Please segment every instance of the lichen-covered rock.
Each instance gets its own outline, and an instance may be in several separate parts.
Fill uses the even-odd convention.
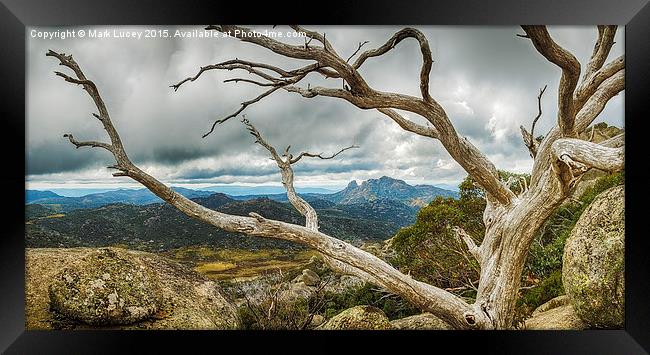
[[[316,292],[316,287],[308,286],[303,282],[301,280],[300,282],[288,283],[287,288],[280,290],[278,295],[278,299],[283,302],[295,302],[295,301],[308,299],[313,296]]]
[[[569,299],[567,295],[561,295],[552,299],[541,305],[534,310],[532,314],[533,317],[543,312],[545,312],[551,309],[566,305],[570,303]]]
[[[349,290],[353,289],[357,289],[363,286],[365,282],[360,278],[355,276],[349,275],[342,275],[335,278],[324,286],[324,291],[334,293],[343,293]]]
[[[130,255],[124,250],[113,248],[103,248],[92,252],[73,262],[63,269],[54,279],[49,288],[49,294],[52,309],[69,318],[92,325],[117,325],[134,323],[149,318],[161,308],[162,303],[160,283],[155,274],[149,270],[139,258]]]
[[[309,269],[306,269],[302,271],[301,280],[305,285],[310,286],[317,286],[320,282],[321,281],[319,275],[317,274],[313,271]]]
[[[384,312],[374,306],[360,305],[345,310],[327,321],[316,329],[325,330],[381,330],[392,329],[391,324]]]
[[[415,315],[391,321],[390,322],[393,328],[397,329],[410,330],[449,330],[453,328],[443,321],[437,317],[430,313],[424,313]]]
[[[624,243],[625,239],[624,200],[624,186],[618,186],[601,193],[583,213],[567,240],[564,251],[562,276],[565,290],[576,313],[590,328],[624,328]]]
[[[533,330],[578,330],[585,329],[585,325],[582,321],[576,314],[573,308],[569,303],[555,307],[547,308],[546,310],[535,313],[533,316],[525,321],[524,329]]]
[[[310,323],[311,328],[312,327],[316,327],[324,323],[324,318],[323,316],[318,314],[314,314]]]
[[[146,270],[154,274],[158,279],[159,287],[157,293],[161,300],[158,310],[147,318],[136,323],[117,325],[106,325],[100,327],[112,329],[237,329],[241,325],[235,306],[223,296],[219,285],[190,269],[166,258],[154,254],[129,250],[116,250],[121,257],[135,263],[144,265]],[[99,249],[87,248],[38,248],[40,249],[26,249],[26,328],[30,330],[39,329],[96,329],[99,325],[90,325],[68,317],[50,308],[50,293],[48,289],[53,280],[65,269],[86,256],[96,253]],[[119,278],[124,275],[110,272],[111,278]],[[103,276],[104,272],[94,271]]]

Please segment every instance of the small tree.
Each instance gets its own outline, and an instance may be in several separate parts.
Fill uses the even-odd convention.
[[[196,80],[209,70],[246,70],[260,80],[236,78],[229,81],[248,83],[267,88],[262,94],[241,104],[240,109],[222,119],[216,120],[204,137],[210,134],[217,125],[239,115],[249,106],[260,101],[280,89],[309,98],[321,96],[344,100],[361,109],[374,109],[389,117],[405,130],[432,139],[439,140],[450,155],[485,192],[486,206],[483,215],[485,231],[483,240],[479,246],[462,229],[456,229],[480,267],[479,283],[475,302],[470,304],[450,292],[413,279],[373,255],[345,242],[321,233],[311,225],[306,227],[268,219],[254,213],[247,217],[230,215],[208,209],[180,195],[132,163],[128,157],[96,85],[86,77],[72,57],[52,51],[47,53],[73,72],[73,76],[55,72],[68,82],[81,85],[93,100],[99,112],[94,114],[108,134],[111,142],[78,141],[70,134],[64,135],[77,147],[95,147],[108,150],[117,163],[108,167],[117,170],[113,175],[130,177],[185,214],[230,232],[297,242],[319,251],[343,272],[354,274],[396,293],[423,310],[433,313],[457,329],[503,329],[512,327],[516,300],[525,259],[536,232],[553,211],[566,200],[584,173],[590,169],[618,171],[624,168],[624,138],[622,134],[599,144],[579,139],[578,135],[590,125],[612,97],[624,90],[624,56],[604,64],[613,44],[617,26],[598,26],[598,38],[581,80],[581,65],[575,57],[552,39],[545,26],[522,26],[525,34],[518,36],[530,39],[536,50],[562,71],[559,87],[557,123],[540,141],[523,129],[525,143],[534,161],[529,184],[516,194],[501,178],[494,164],[467,139],[458,134],[444,109],[429,93],[429,77],[433,61],[428,41],[422,32],[413,28],[404,28],[379,47],[361,52],[364,42],[347,58],[341,57],[323,34],[292,25],[292,29],[308,35],[304,45],[290,45],[262,35],[244,27],[225,25],[210,25],[206,29],[227,33],[239,39],[268,49],[284,57],[314,62],[294,70],[287,70],[267,64],[236,59],[202,67],[198,73],[172,86],[177,91],[184,83]],[[420,97],[375,90],[366,81],[359,70],[366,61],[390,52],[402,41],[410,38],[418,41],[423,61],[419,77]],[[328,79],[343,80],[342,88],[297,86],[311,72]],[[399,111],[405,111],[425,118],[427,125],[418,124],[404,117]]]

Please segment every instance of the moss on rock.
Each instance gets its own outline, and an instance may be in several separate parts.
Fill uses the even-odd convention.
[[[376,307],[364,305],[360,305],[347,309],[335,316],[316,329],[329,330],[381,330],[392,329],[391,323],[383,311]]]
[[[159,280],[154,273],[150,272],[139,258],[127,255],[126,251],[115,248],[102,248],[88,254],[64,268],[55,278],[49,288],[50,299],[52,309],[69,318],[85,323],[95,325],[113,325],[134,323],[149,318],[160,309],[162,302]]]
[[[624,328],[624,244],[625,240],[624,195],[624,186],[617,186],[600,194],[582,214],[566,243],[563,260],[563,282],[565,290],[577,315],[591,328]]]
[[[109,325],[90,324],[68,316],[60,311],[53,311],[50,304],[62,301],[50,299],[57,297],[57,290],[53,298],[49,290],[51,282],[59,283],[63,274],[62,270],[76,268],[75,264],[82,263],[82,259],[98,254],[101,249],[87,248],[40,248],[26,250],[26,328],[30,330],[43,329],[134,329],[238,329],[241,323],[235,307],[230,300],[225,297],[219,285],[213,281],[174,261],[155,254],[125,249],[111,249],[119,255],[119,259],[135,265],[144,265],[146,274],[153,274],[158,280],[159,289],[154,283],[152,297],[161,301],[156,312],[139,321],[127,324],[122,321]],[[111,263],[99,263],[97,270],[83,270],[103,277],[107,266]],[[109,272],[111,279],[123,278],[126,274],[114,272],[118,269]],[[104,279],[104,288],[108,284]]]
[[[423,313],[421,314],[415,315],[403,318],[396,320],[390,322],[393,327],[397,329],[412,330],[449,330],[454,329],[444,321],[430,313]]]

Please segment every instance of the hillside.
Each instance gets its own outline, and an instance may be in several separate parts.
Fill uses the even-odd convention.
[[[30,203],[38,200],[42,200],[50,198],[58,198],[63,197],[51,191],[28,190],[27,190],[25,192],[25,201],[26,203]]]
[[[142,206],[127,204],[112,204],[98,208],[73,210],[63,214],[51,214],[56,212],[41,205],[28,205],[27,226],[27,247],[60,247],[124,245],[130,248],[151,251],[162,251],[192,245],[208,245],[218,247],[255,249],[277,247],[298,247],[294,244],[278,240],[248,237],[226,232],[188,217],[167,204],[151,204]],[[334,208],[328,205],[326,209],[319,209],[320,230],[335,237],[350,241],[381,240],[387,239],[401,227],[413,222],[409,207],[399,203],[378,203],[346,206],[342,208]],[[214,194],[208,197],[194,198],[195,201],[209,208],[236,215],[246,216],[252,211],[268,218],[304,225],[304,219],[289,203],[282,203],[265,198],[245,201],[236,201],[223,194]]]
[[[443,189],[429,185],[420,185],[412,186],[403,181],[384,176],[378,179],[370,179],[359,185],[354,181],[350,182],[346,188],[338,192],[332,193],[327,190],[319,188],[306,188],[298,189],[299,194],[316,208],[326,208],[336,204],[345,204],[374,203],[379,200],[391,200],[403,203],[410,206],[422,207],[438,196],[458,198],[457,192]],[[163,201],[145,188],[138,189],[121,189],[89,194],[76,197],[62,196],[51,191],[26,190],[26,204],[38,204],[52,209],[58,212],[65,212],[85,208],[95,208],[117,203],[144,205]],[[203,190],[196,190],[179,187],[171,187],[176,191],[189,198],[202,198],[216,194],[213,190],[218,188],[227,192],[217,192],[233,199],[242,201],[266,198],[280,202],[288,202],[287,196],[282,187],[243,187],[233,186],[229,188],[221,186],[217,187],[208,187]]]
[[[63,212],[84,208],[95,208],[116,203],[120,203],[142,205],[153,203],[159,203],[163,201],[145,188],[139,189],[121,189],[110,191],[90,194],[78,197],[69,197],[61,196],[50,191],[26,190],[26,203],[31,204],[37,204]],[[213,192],[196,190],[179,187],[173,187],[171,188],[188,198],[205,197],[213,194]]]

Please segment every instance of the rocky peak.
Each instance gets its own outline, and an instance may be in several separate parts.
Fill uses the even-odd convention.
[[[346,190],[348,190],[358,188],[359,185],[357,184],[356,180],[353,180],[347,185]]]

